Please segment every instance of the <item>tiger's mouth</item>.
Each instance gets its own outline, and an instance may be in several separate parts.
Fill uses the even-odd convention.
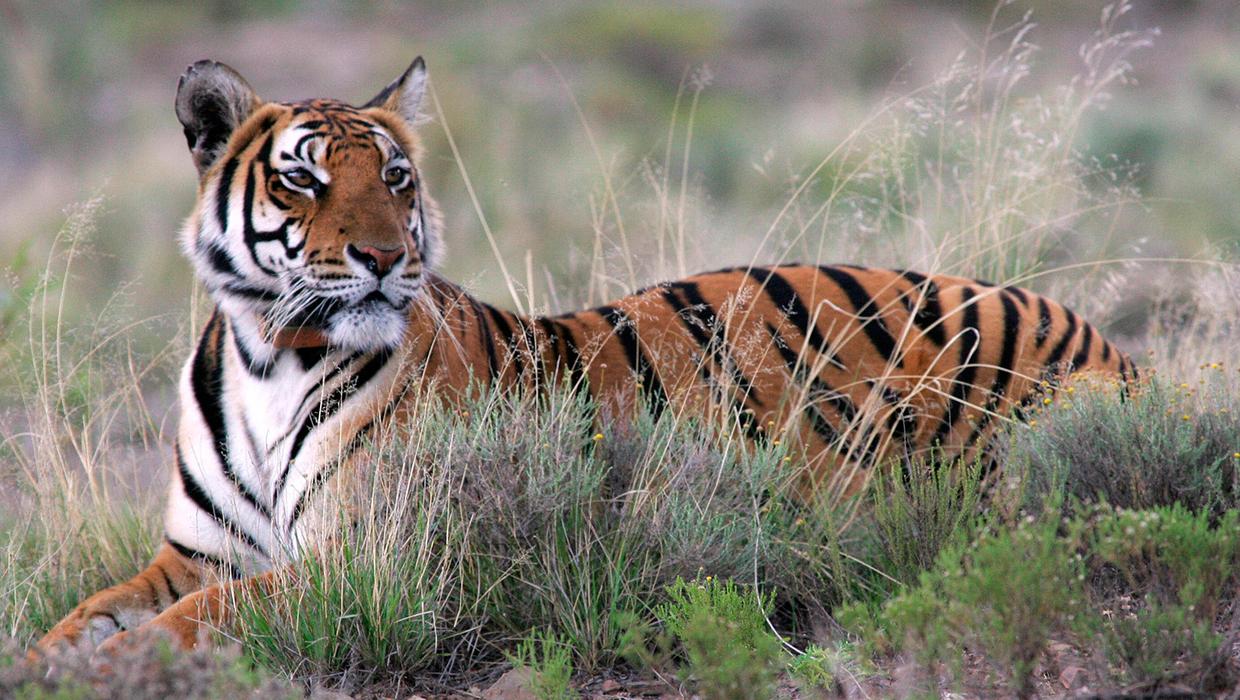
[[[399,342],[407,322],[405,315],[412,299],[394,300],[382,291],[375,289],[356,301],[332,297],[318,297],[302,311],[291,316],[283,317],[269,312],[264,318],[266,334],[274,346],[280,349],[296,349],[332,346],[344,349],[365,351],[391,348]]]

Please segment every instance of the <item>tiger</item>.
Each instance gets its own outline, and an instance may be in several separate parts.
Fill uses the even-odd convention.
[[[214,306],[179,378],[179,414],[162,541],[149,566],[131,579],[87,597],[35,645],[41,651],[88,644],[98,653],[158,632],[186,650],[204,642],[206,629],[229,623],[236,592],[273,589],[273,575],[314,545],[312,514],[329,510],[331,488],[362,464],[363,447],[384,427],[416,421],[413,397],[425,389],[458,403],[480,386],[502,390],[570,385],[598,404],[677,415],[724,415],[749,444],[783,438],[803,461],[808,489],[857,490],[881,461],[930,449],[965,458],[983,449],[999,423],[1039,402],[1043,386],[1076,371],[1101,371],[1126,382],[1138,377],[1132,360],[1074,312],[1030,290],[956,276],[845,265],[755,265],[712,271],[646,288],[597,308],[556,315],[523,315],[486,303],[435,272],[443,257],[442,217],[421,176],[422,149],[415,128],[429,78],[422,57],[360,108],[338,100],[264,101],[235,69],[211,60],[190,65],[178,82],[174,108],[199,177],[196,203],[180,231],[183,250]]]

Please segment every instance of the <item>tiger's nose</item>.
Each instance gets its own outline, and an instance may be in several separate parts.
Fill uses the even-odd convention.
[[[365,266],[368,271],[380,278],[387,274],[404,256],[406,251],[403,247],[391,248],[381,248],[365,245],[358,247],[347,243],[345,248],[347,255]]]

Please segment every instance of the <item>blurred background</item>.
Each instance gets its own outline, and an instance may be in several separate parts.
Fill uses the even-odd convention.
[[[88,236],[68,278],[63,325],[167,318],[132,332],[157,346],[175,336],[196,291],[188,266],[177,251],[177,229],[195,199],[196,177],[171,106],[178,75],[194,60],[211,57],[233,65],[269,100],[332,96],[359,104],[400,73],[415,55],[425,55],[439,105],[426,106],[424,173],[447,216],[445,274],[491,301],[513,305],[483,220],[523,302],[538,309],[566,308],[701,267],[809,256],[828,261],[932,267],[935,261],[896,244],[866,248],[858,238],[882,239],[882,226],[848,224],[870,215],[841,206],[814,221],[815,208],[840,192],[864,195],[853,202],[885,200],[887,191],[866,178],[891,179],[891,162],[877,162],[904,138],[953,127],[951,110],[926,116],[927,124],[901,129],[928,107],[900,99],[1021,44],[1000,71],[1018,72],[1012,97],[1051,112],[1061,100],[1080,112],[1031,129],[1030,154],[1072,141],[1075,185],[1112,194],[1106,217],[1055,219],[1059,248],[1107,237],[1106,256],[1228,257],[1240,237],[1240,10],[1232,0],[1141,0],[1111,23],[1113,32],[1139,31],[1117,58],[1131,67],[1086,100],[1063,96],[1095,69],[1079,48],[1095,40],[1106,2],[1033,0],[997,7],[988,0],[605,2],[294,2],[263,0],[47,2],[0,0],[0,308],[11,317],[25,306],[65,220],[85,206]],[[945,104],[968,97],[968,80],[945,88]],[[1005,118],[988,126],[1022,137],[1022,122]],[[1076,192],[1070,206],[1090,211],[1091,192]],[[476,190],[478,207],[470,201],[463,172]]]

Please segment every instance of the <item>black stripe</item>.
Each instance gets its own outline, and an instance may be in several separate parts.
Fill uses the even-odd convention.
[[[205,253],[212,268],[217,272],[223,275],[234,277],[241,276],[230,254],[220,245],[212,243],[199,246]]]
[[[561,365],[563,361],[563,357],[561,351],[561,340],[559,331],[552,321],[544,317],[537,318],[533,321],[542,331],[546,338],[546,346],[551,358],[545,363],[553,369]]]
[[[234,325],[229,321],[229,331],[242,364],[249,374],[259,379],[266,379],[275,366],[275,358],[261,363],[256,362],[253,355],[245,344],[240,335],[236,330]]]
[[[1101,360],[1105,363],[1109,362],[1113,351],[1111,343],[1104,338],[1102,340],[1102,349]]]
[[[1040,349],[1045,343],[1053,326],[1053,321],[1048,303],[1044,297],[1038,296],[1039,318],[1039,323],[1035,333],[1035,348]]]
[[[505,361],[512,361],[518,381],[524,375],[524,365],[519,355],[519,351],[515,346],[515,338],[513,330],[505,317],[505,313],[483,302],[482,305],[500,332],[501,341],[505,344],[506,354]]]
[[[1011,286],[1003,288],[1004,290],[1015,296],[1026,309],[1028,306],[1028,293],[1023,289],[1018,287]]]
[[[751,381],[744,375],[734,357],[727,351],[728,345],[725,326],[713,308],[701,293],[698,284],[690,282],[680,282],[671,286],[683,295],[688,305],[680,312],[682,320],[701,346],[708,347],[717,365],[729,372],[731,380],[737,387],[747,403],[762,407],[763,403],[757,395]],[[708,343],[703,341],[699,331],[694,329],[710,329],[711,334]]]
[[[480,336],[486,352],[488,364],[488,371],[491,382],[494,383],[500,378],[501,368],[496,355],[495,346],[491,328],[481,304],[471,296],[465,295],[473,310],[479,329]]]
[[[938,286],[931,280],[925,276],[911,271],[901,271],[901,275],[911,282],[921,295],[920,302],[913,314],[913,321],[922,332],[923,336],[940,347],[944,346],[947,341],[942,316]]]
[[[772,302],[810,343],[817,353],[825,355],[828,363],[840,369],[845,369],[845,365],[832,354],[828,353],[829,341],[823,337],[815,324],[802,300],[785,278],[775,272],[760,267],[747,270],[748,274],[758,282],[765,293]]]
[[[226,162],[222,169],[216,192],[216,218],[221,236],[228,231],[228,212],[231,187],[239,162],[239,158],[235,157]]]
[[[731,375],[733,383],[740,389],[741,396],[722,396],[723,388],[717,381],[713,381],[709,367],[704,357],[698,365],[702,380],[717,391],[717,397],[721,402],[726,399],[731,403],[733,413],[748,438],[755,441],[764,439],[752,411],[747,408],[746,403],[752,386],[724,350],[724,330],[716,318],[713,310],[701,296],[697,284],[690,282],[681,282],[663,289],[663,297],[701,348],[711,355],[716,365]],[[687,304],[677,293],[678,289],[687,299],[691,297],[701,300],[701,304]],[[707,335],[705,328],[710,328],[711,335]]]
[[[154,564],[153,567],[159,571],[162,577],[171,597],[174,602],[182,597],[182,595],[175,585],[172,579],[168,574],[165,568],[159,564]]]
[[[604,306],[596,310],[613,328],[614,334],[621,344],[631,370],[641,377],[644,393],[650,397],[650,407],[653,417],[657,420],[666,408],[668,403],[668,398],[655,370],[641,349],[635,323],[622,311],[616,307]]]
[[[809,414],[811,429],[831,448],[839,451],[844,449],[843,438],[837,429],[826,417],[818,407],[818,401],[825,401],[838,411],[846,424],[852,423],[856,416],[856,409],[850,398],[834,389],[818,377],[811,377],[799,358],[798,353],[794,352],[772,324],[765,322],[766,329],[787,367],[790,374],[800,383],[809,385],[809,398],[803,410]],[[852,440],[851,445],[861,444],[862,458],[859,463],[866,467],[872,465],[876,459],[873,447],[867,440]]]
[[[309,434],[323,422],[334,416],[346,400],[362,389],[386,364],[391,355],[390,351],[383,351],[374,354],[354,375],[340,384],[312,410],[307,415],[293,439],[288,460],[275,486],[272,496],[273,503],[278,500],[284,489],[287,478]]]
[[[560,337],[563,341],[565,346],[566,363],[568,367],[573,388],[577,391],[585,391],[589,396],[590,390],[588,375],[585,371],[585,366],[571,328],[563,321],[552,319],[546,320],[558,329]]]
[[[191,373],[191,384],[195,402],[211,436],[216,457],[226,478],[234,485],[241,497],[266,517],[270,518],[270,511],[241,479],[234,470],[228,456],[228,439],[224,414],[219,395],[223,388],[223,315],[216,309],[203,332],[192,362]],[[213,335],[215,340],[214,344],[209,343]]]
[[[299,347],[292,350],[298,359],[303,371],[308,372],[320,363],[330,354],[331,349],[328,345],[314,347]]]
[[[828,266],[820,266],[819,270],[841,288],[849,299],[858,320],[863,319],[861,326],[874,347],[887,364],[892,364],[897,368],[902,368],[902,358],[896,355],[896,342],[879,315],[880,311],[874,299],[855,277],[839,268]]]
[[[1074,356],[1072,360],[1072,370],[1078,370],[1086,366],[1088,360],[1091,347],[1094,330],[1091,324],[1084,322],[1082,324],[1082,343],[1078,351]]]
[[[234,283],[228,283],[219,288],[220,291],[245,298],[269,302],[276,302],[280,297],[277,293],[240,284]]]
[[[165,535],[165,539],[178,553],[187,558],[201,562],[210,567],[228,571],[230,578],[234,580],[242,578],[240,570],[234,565],[219,558],[184,545]]]
[[[342,360],[320,378],[304,395],[297,408],[291,415],[295,416],[300,415],[314,397],[321,394],[323,387],[354,361],[364,354],[360,351],[355,351]],[[292,425],[276,440],[270,443],[266,456],[270,458],[283,442],[292,434],[296,427]]]
[[[964,314],[961,332],[956,337],[956,341],[961,343],[959,354],[959,372],[954,381],[953,389],[941,424],[931,443],[942,444],[950,435],[955,424],[964,410],[978,368],[973,363],[973,357],[981,348],[981,337],[978,328],[979,313],[972,289],[963,286],[961,304]]]
[[[543,364],[537,341],[532,328],[521,316],[514,314],[514,320],[521,333],[528,352],[528,358],[534,377],[534,386],[540,386],[543,381]]]
[[[405,382],[400,392],[373,418],[362,426],[340,453],[330,463],[319,470],[299,496],[291,512],[287,530],[291,531],[298,520],[305,506],[313,496],[351,456],[362,444],[369,433],[376,425],[386,420],[404,399],[408,392],[414,384],[416,375]]]
[[[1067,325],[1067,329],[1059,341],[1052,350],[1044,364],[1047,370],[1052,373],[1057,370],[1056,366],[1063,358],[1071,341],[1075,338],[1077,327],[1077,319],[1074,313],[1064,308]]]
[[[1004,309],[1003,343],[999,362],[996,368],[996,375],[991,387],[989,397],[986,406],[987,412],[980,417],[972,433],[965,443],[966,448],[979,438],[990,422],[994,413],[1007,392],[1008,386],[1015,371],[1014,364],[1021,323],[1020,311],[1005,290],[1000,290],[1000,296]]]
[[[231,536],[240,539],[251,548],[266,556],[267,552],[257,541],[253,536],[246,531],[223,511],[219,507],[210,497],[190,472],[178,445],[175,456],[177,466],[184,492],[198,509],[209,515],[219,524],[221,528]]]

